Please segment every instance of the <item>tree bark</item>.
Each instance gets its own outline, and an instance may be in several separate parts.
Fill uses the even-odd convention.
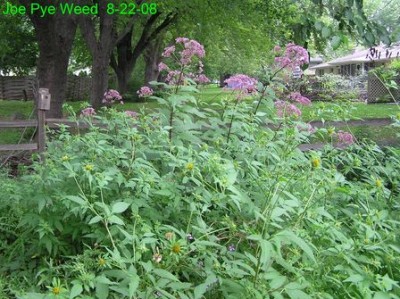
[[[102,106],[102,102],[103,96],[108,87],[108,68],[112,51],[116,44],[117,38],[117,34],[115,30],[116,26],[116,14],[107,14],[107,6],[109,3],[113,3],[117,6],[116,1],[99,1],[99,32],[96,37],[97,25],[91,15],[79,15],[79,23],[82,34],[87,44],[92,57],[92,87],[90,99],[92,107],[96,109]],[[90,5],[90,1],[85,3]]]
[[[118,89],[121,94],[127,93],[128,89],[128,84],[130,76],[135,66],[137,59],[133,57],[132,48],[132,39],[133,28],[132,26],[130,30],[122,38],[117,44],[117,60],[114,55],[111,55],[110,65],[116,73],[118,84]]]
[[[144,54],[145,66],[145,74],[144,81],[147,86],[149,82],[153,81],[157,81],[160,73],[158,69],[158,64],[161,62],[162,56],[161,57],[163,43],[164,35],[159,35],[156,39],[151,42],[147,48]]]
[[[119,89],[120,92],[125,93],[128,89],[127,85],[137,61],[140,56],[153,40],[158,39],[158,38],[169,25],[173,23],[177,16],[178,15],[172,13],[167,15],[163,21],[158,26],[152,30],[157,20],[160,16],[160,14],[155,14],[150,17],[142,28],[141,35],[135,46],[132,45],[132,33],[134,29],[134,25],[119,38],[117,45],[116,57],[112,54],[110,64],[117,76]],[[161,47],[162,39],[161,37],[160,45]]]
[[[77,26],[76,20],[76,16],[72,15],[64,15],[58,14],[41,17],[37,14],[28,14],[29,17],[34,26],[39,49],[39,56],[37,64],[37,75],[40,87],[48,88],[51,95],[51,100],[50,111],[46,113],[48,117],[57,118],[62,118],[62,106],[66,98],[67,80],[67,70]],[[26,7],[28,12],[32,0],[20,0],[20,3]],[[47,0],[45,1],[36,1],[43,5],[52,5],[52,1]]]

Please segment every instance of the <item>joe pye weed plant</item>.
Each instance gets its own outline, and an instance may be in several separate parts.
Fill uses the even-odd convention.
[[[320,152],[302,153],[297,146],[307,141],[314,131],[301,121],[301,110],[296,104],[310,104],[301,95],[288,93],[278,100],[274,98],[273,85],[264,86],[244,75],[234,77],[229,81],[237,89],[238,97],[228,103],[213,103],[217,109],[205,108],[196,100],[197,84],[202,73],[201,59],[206,53],[198,42],[180,37],[164,53],[167,61],[159,67],[168,71],[168,83],[154,83],[155,97],[150,87],[141,90],[141,95],[154,97],[165,107],[153,114],[118,112],[110,108],[83,116],[90,124],[94,119],[103,125],[91,127],[88,133],[72,135],[66,128],[60,128],[60,136],[48,144],[46,165],[35,164],[35,171],[9,183],[4,189],[2,210],[3,222],[16,232],[2,235],[0,262],[0,294],[7,297],[30,298],[295,298],[399,298],[399,216],[398,193],[400,159],[398,150],[383,151],[373,144],[347,144],[348,148],[339,151],[331,146]],[[302,50],[289,45],[288,58],[294,60]],[[276,131],[265,127],[267,123],[275,126]]]

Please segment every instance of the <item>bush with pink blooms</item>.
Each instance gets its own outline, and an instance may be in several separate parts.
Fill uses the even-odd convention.
[[[116,103],[114,102],[119,102],[120,104],[124,104],[123,103],[122,97],[118,91],[113,89],[108,89],[104,94],[102,101],[103,104],[110,105]]]
[[[238,74],[226,80],[237,96],[205,105],[197,99],[197,83],[189,77],[205,54],[204,49],[198,42],[185,38],[179,38],[163,52],[166,60],[175,59],[177,65],[170,63],[162,68],[174,73],[169,82],[153,82],[154,89],[162,87],[155,97],[148,88],[141,88],[141,93],[159,101],[161,108],[151,113],[139,113],[108,108],[97,111],[96,122],[85,134],[71,134],[66,127],[59,127],[59,137],[48,143],[45,164],[33,163],[28,174],[14,181],[1,176],[0,235],[0,297],[25,299],[66,298],[120,299],[141,298],[221,299],[226,298],[288,299],[301,298],[400,298],[399,282],[400,180],[400,152],[395,149],[382,150],[374,144],[356,142],[348,132],[322,128],[317,129],[301,121],[301,108],[310,102],[294,90],[285,90],[278,98],[274,92],[279,83],[273,72],[285,72],[295,64],[304,62],[301,49],[290,44],[284,55],[292,62],[276,65],[268,80]],[[303,152],[298,148],[313,135],[330,134],[333,142],[320,151]],[[341,149],[332,147],[338,142],[347,146]],[[86,117],[89,125],[93,117]]]

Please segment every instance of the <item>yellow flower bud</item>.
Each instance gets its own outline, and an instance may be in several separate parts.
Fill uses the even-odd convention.
[[[316,168],[320,167],[321,163],[321,162],[320,158],[316,157],[315,157],[311,159],[311,163],[314,168]]]
[[[194,168],[194,164],[192,162],[188,162],[190,163],[187,163],[186,168],[188,171],[192,171]]]
[[[94,169],[94,165],[92,164],[88,164],[84,166],[84,169],[87,171],[92,171]]]

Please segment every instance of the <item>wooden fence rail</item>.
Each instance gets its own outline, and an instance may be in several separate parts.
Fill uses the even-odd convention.
[[[50,97],[49,90],[45,88],[40,88],[38,94],[36,101],[37,107],[37,120],[10,121],[0,121],[0,128],[20,128],[35,127],[37,130],[36,139],[36,143],[12,144],[0,145],[0,151],[26,151],[24,150],[33,151],[37,151],[41,154],[44,153],[46,140],[45,135],[45,127],[46,123],[45,114],[50,108]]]

